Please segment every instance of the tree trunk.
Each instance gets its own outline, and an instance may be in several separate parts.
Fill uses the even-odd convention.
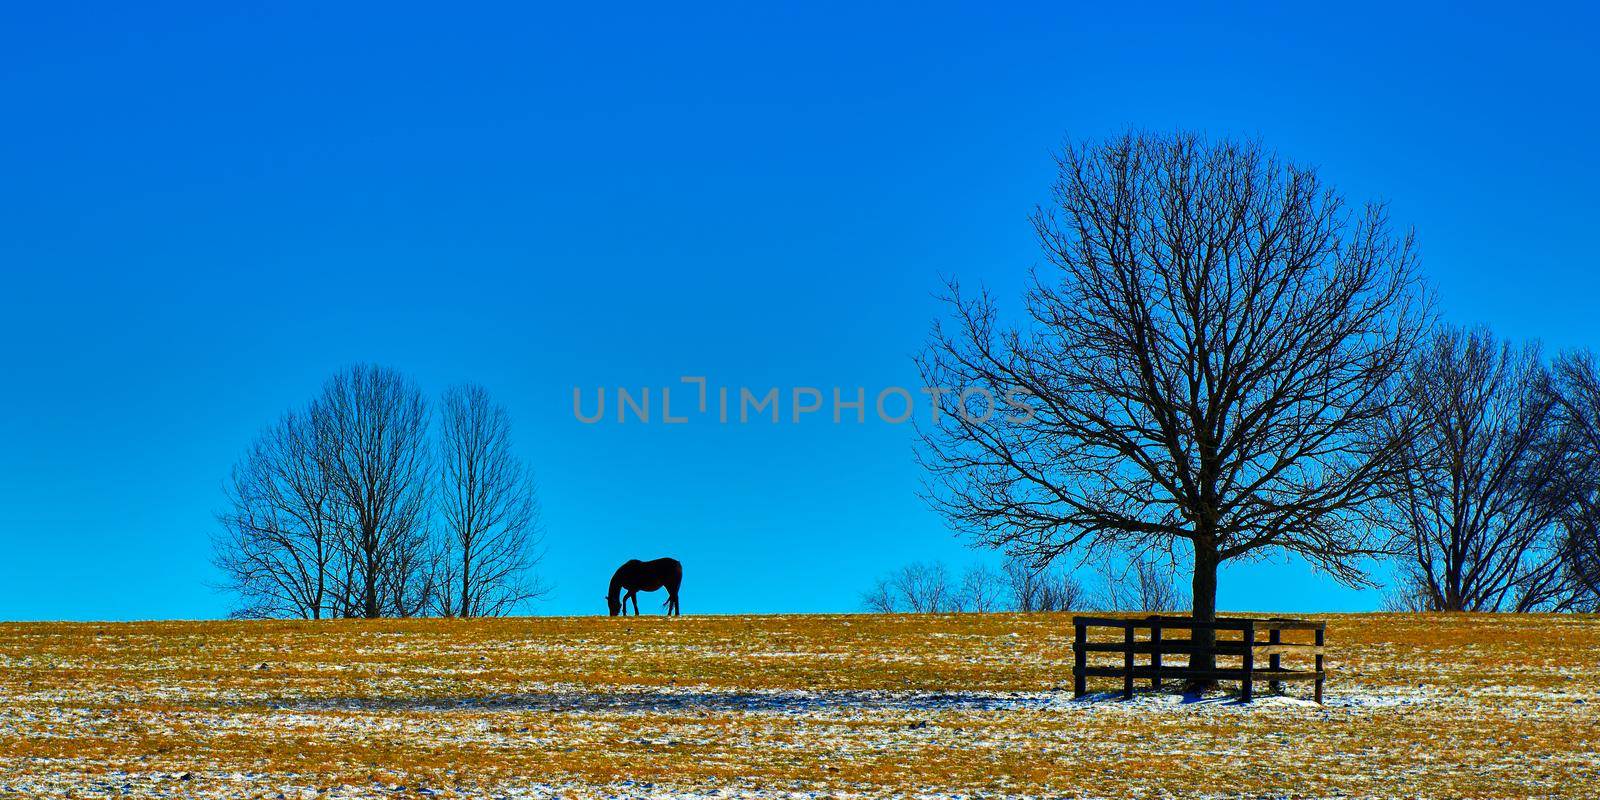
[[[1192,584],[1192,618],[1198,622],[1210,622],[1216,620],[1217,571],[1220,559],[1214,545],[1196,540]],[[1193,630],[1192,638],[1199,649],[1191,655],[1190,664],[1191,669],[1204,670],[1214,670],[1216,666],[1216,632],[1213,628]],[[1190,691],[1197,691],[1215,686],[1215,680],[1194,680],[1185,688]]]
[[[363,577],[363,615],[369,619],[376,619],[381,616],[378,600],[378,560],[374,552],[374,548],[369,544],[365,558],[365,573]]]
[[[317,555],[318,561],[316,583],[312,613],[312,618],[319,621],[322,617],[322,612],[326,595],[326,560],[319,544]]]

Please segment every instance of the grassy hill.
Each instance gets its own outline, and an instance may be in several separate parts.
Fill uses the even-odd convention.
[[[0,624],[0,795],[228,797],[617,796],[1056,795],[1115,798],[1160,794],[1419,797],[1594,797],[1600,774],[1600,618],[1590,616],[1330,615],[1328,705],[1270,696],[1252,705],[1147,693],[1134,701],[1070,698],[1071,628],[1067,615],[999,615],[542,618],[461,622],[452,620],[86,624]]]

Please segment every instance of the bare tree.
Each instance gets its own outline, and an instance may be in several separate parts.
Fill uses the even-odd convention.
[[[1405,581],[1427,593],[1427,608],[1446,611],[1527,611],[1548,606],[1564,594],[1558,542],[1566,510],[1563,503],[1546,502],[1562,486],[1565,466],[1556,430],[1557,398],[1536,346],[1516,348],[1483,330],[1441,329],[1417,358],[1407,381],[1408,411],[1414,425],[1403,450],[1406,472],[1394,503],[1391,527],[1408,542]]]
[[[894,583],[908,610],[914,613],[941,613],[953,610],[955,595],[947,568],[942,562],[912,564],[901,570]]]
[[[1102,584],[1104,588],[1104,605],[1111,610],[1137,612],[1162,613],[1178,611],[1190,603],[1177,584],[1176,575],[1171,563],[1142,555],[1122,565],[1107,561],[1101,565]]]
[[[334,488],[334,495],[341,508],[346,583],[342,588],[350,615],[370,618],[421,613],[431,588],[427,571],[427,490],[430,471],[427,404],[421,392],[399,372],[379,366],[357,365],[334,376],[326,384],[311,413],[325,445],[318,449],[320,464]]]
[[[1565,592],[1550,606],[1555,610],[1600,613],[1600,522],[1591,509],[1575,514],[1566,524],[1564,535],[1560,543],[1560,552]]]
[[[1003,577],[992,569],[984,565],[974,565],[963,574],[953,607],[957,611],[976,613],[989,613],[1002,610],[1005,598],[1006,585]]]
[[[942,613],[956,610],[957,594],[951,583],[947,568],[941,562],[910,564],[881,579],[863,597],[863,605],[869,610],[887,613],[907,612],[912,613]]]
[[[538,507],[532,475],[511,450],[509,415],[480,386],[467,385],[449,388],[443,398],[441,419],[439,508],[444,534],[443,571],[437,595],[440,614],[464,617],[502,615],[543,592],[532,571],[539,558]]]
[[[1563,511],[1563,532],[1559,546],[1566,603],[1557,603],[1558,607],[1589,611],[1600,610],[1600,368],[1593,353],[1584,351],[1566,354],[1555,363],[1554,376],[1558,402],[1557,415],[1563,462],[1561,473],[1565,480],[1549,499],[1552,504]]]
[[[1394,585],[1387,590],[1382,601],[1382,610],[1395,613],[1414,613],[1438,611],[1433,602],[1433,595],[1428,588],[1420,584],[1411,575],[1402,574]]]
[[[228,492],[230,509],[219,516],[223,531],[213,539],[216,564],[227,577],[230,586],[245,602],[233,615],[243,617],[294,616],[312,620],[337,613],[336,589],[339,548],[339,527],[333,487],[321,467],[319,429],[304,413],[289,413],[258,437],[241,463],[234,468]]]
[[[1027,323],[1002,328],[996,303],[985,293],[970,298],[950,284],[951,326],[938,326],[918,363],[926,386],[942,388],[935,422],[922,427],[922,459],[931,474],[928,497],[953,525],[986,543],[1044,561],[1070,551],[1145,552],[1181,544],[1193,549],[1192,614],[1201,621],[1215,618],[1218,566],[1275,549],[1296,553],[1348,584],[1366,584],[1359,560],[1384,550],[1370,523],[1399,466],[1399,448],[1387,426],[1401,373],[1428,319],[1418,295],[1412,240],[1392,234],[1384,208],[1373,204],[1353,211],[1309,168],[1284,162],[1254,143],[1212,142],[1191,134],[1131,134],[1097,145],[1069,146],[1060,158],[1052,211],[1035,214],[1035,229],[1050,266],[1034,275],[1025,298]],[[1214,654],[1203,648],[1193,663],[1214,666]]]
[[[409,535],[397,537],[380,562],[379,580],[380,616],[410,617],[425,615],[436,602],[442,581],[440,565],[445,550],[434,542],[427,527],[422,527]]]
[[[1585,515],[1570,524],[1561,543],[1561,552],[1565,593],[1550,605],[1555,610],[1600,613],[1600,525],[1593,516]]]
[[[1012,558],[1004,563],[1003,572],[1010,598],[1010,606],[1015,610],[1026,613],[1067,611],[1081,608],[1085,599],[1085,594],[1081,586],[1070,574],[1049,566],[1037,567],[1022,559]]]
[[[898,613],[902,610],[896,594],[893,588],[889,577],[881,577],[875,581],[871,588],[862,595],[862,605],[865,610],[877,613]]]

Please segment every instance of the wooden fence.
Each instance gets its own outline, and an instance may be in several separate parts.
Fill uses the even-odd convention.
[[[1151,688],[1160,688],[1163,679],[1240,681],[1242,701],[1252,701],[1255,681],[1266,680],[1273,691],[1281,691],[1283,681],[1313,680],[1316,703],[1323,700],[1325,622],[1304,620],[1239,618],[1222,618],[1202,623],[1186,617],[1153,615],[1145,618],[1074,616],[1075,642],[1074,694],[1078,697],[1086,695],[1088,677],[1121,677],[1123,698],[1132,698],[1136,680],[1149,679]],[[1189,666],[1204,645],[1193,640],[1195,631],[1210,630],[1218,634],[1213,650],[1218,659],[1239,659],[1239,665],[1200,669]],[[1088,657],[1090,653],[1121,653],[1121,666],[1089,666]],[[1292,669],[1282,666],[1283,656],[1314,656],[1314,669]],[[1090,629],[1105,628],[1120,630],[1120,641],[1090,641]],[[1310,632],[1312,642],[1285,642],[1285,632]],[[1190,660],[1181,666],[1172,666],[1163,659],[1167,656],[1186,656]],[[1174,631],[1185,632],[1187,638],[1170,638],[1164,634]],[[1147,665],[1136,665],[1136,655],[1148,655]],[[1221,634],[1238,632],[1238,639],[1225,639]],[[1266,657],[1266,669],[1260,666]]]

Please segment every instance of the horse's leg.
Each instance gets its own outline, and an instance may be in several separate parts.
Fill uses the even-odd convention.
[[[629,596],[633,599],[634,615],[636,616],[640,615],[639,606],[637,600],[637,592],[630,592]]]

